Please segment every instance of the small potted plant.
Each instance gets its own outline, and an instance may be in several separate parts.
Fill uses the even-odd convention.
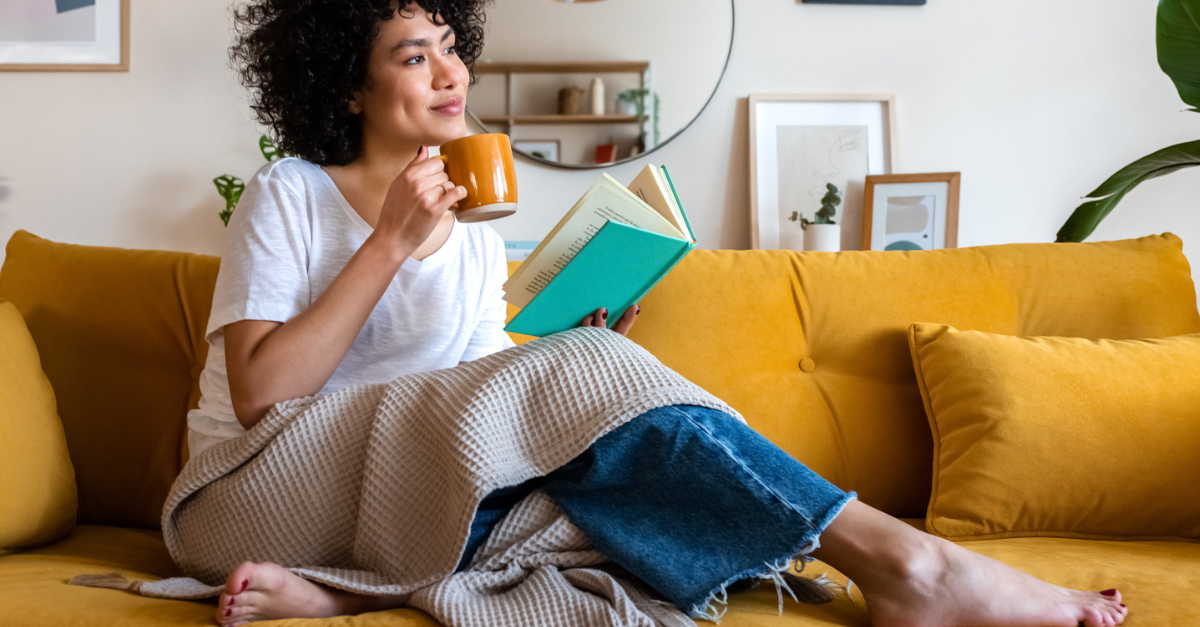
[[[803,242],[805,251],[836,252],[840,251],[841,240],[840,225],[833,221],[837,206],[842,202],[840,190],[831,183],[827,183],[827,192],[821,200],[821,209],[816,212],[814,221],[809,221],[793,211],[793,222],[798,217],[804,232]]]

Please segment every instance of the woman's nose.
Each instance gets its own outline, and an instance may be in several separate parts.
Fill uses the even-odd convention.
[[[464,82],[466,73],[465,66],[456,56],[452,55],[440,58],[433,64],[433,87],[436,89],[452,89],[459,86],[460,83]]]

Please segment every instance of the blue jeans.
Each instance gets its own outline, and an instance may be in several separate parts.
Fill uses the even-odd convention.
[[[644,413],[602,437],[575,459],[543,477],[489,493],[478,509],[459,569],[465,568],[493,528],[522,497],[541,486],[600,552],[647,584],[679,608],[693,616],[700,615],[712,597],[737,580],[766,575],[798,554],[815,549],[819,535],[854,495],[838,489],[752,429],[724,412],[693,405],[664,406]]]

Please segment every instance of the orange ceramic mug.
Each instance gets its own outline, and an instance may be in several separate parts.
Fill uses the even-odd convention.
[[[433,157],[443,161],[450,182],[464,187],[467,191],[467,197],[452,208],[460,222],[478,222],[505,217],[516,213],[518,199],[514,160],[508,135],[496,133],[467,136],[448,142],[440,147],[440,155]]]

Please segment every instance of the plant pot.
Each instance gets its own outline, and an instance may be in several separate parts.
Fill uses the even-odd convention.
[[[629,116],[633,116],[637,115],[637,103],[623,100],[617,100],[617,110],[619,115]]]
[[[803,245],[806,252],[814,251],[819,252],[840,252],[841,240],[841,233],[840,224],[809,224],[804,230]]]

